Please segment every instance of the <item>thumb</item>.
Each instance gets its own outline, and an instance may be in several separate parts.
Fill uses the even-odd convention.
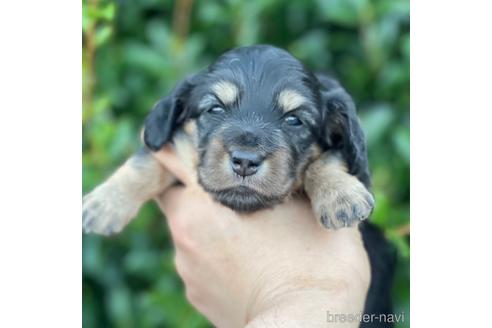
[[[155,199],[160,209],[165,213],[166,217],[170,217],[174,216],[177,212],[181,205],[181,202],[184,196],[185,188],[184,186],[178,186],[174,186],[169,188]]]
[[[168,144],[158,151],[153,153],[153,156],[173,174],[180,181],[184,184],[188,185],[193,182],[193,178],[192,174],[187,169],[186,165],[180,160],[172,146]]]

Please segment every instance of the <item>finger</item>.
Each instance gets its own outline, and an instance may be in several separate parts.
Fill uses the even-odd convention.
[[[182,186],[175,186],[170,188],[169,188],[162,194],[156,198],[156,200],[161,210],[165,213],[166,217],[170,218],[175,216],[180,206],[181,199],[183,198],[183,194],[186,188]]]
[[[181,202],[185,199],[185,187],[181,186],[177,186],[171,188],[161,195],[157,200],[160,209],[164,212],[168,226],[177,249],[182,248],[187,249],[191,246],[186,242],[188,233],[188,228],[187,224],[189,217],[186,213],[186,209]]]
[[[177,155],[173,147],[168,144],[158,151],[153,153],[153,154],[161,164],[162,164],[175,176],[184,184],[187,185],[192,181],[191,173],[190,173]]]

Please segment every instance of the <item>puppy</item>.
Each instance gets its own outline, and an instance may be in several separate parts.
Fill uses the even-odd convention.
[[[218,202],[236,211],[247,212],[273,207],[294,192],[305,192],[311,201],[315,215],[322,226],[331,229],[351,226],[369,217],[375,204],[370,190],[370,181],[364,136],[358,121],[353,100],[338,82],[325,75],[311,73],[304,65],[284,50],[266,44],[235,49],[225,53],[206,69],[180,82],[169,95],[158,102],[145,120],[143,138],[146,147],[138,151],[106,181],[83,198],[83,231],[107,235],[119,232],[137,213],[142,204],[158,195],[177,180],[156,161],[151,152],[158,150],[165,144],[171,141],[184,163],[192,168],[200,185]]]

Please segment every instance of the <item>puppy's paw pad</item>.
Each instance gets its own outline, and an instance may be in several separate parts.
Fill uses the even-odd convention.
[[[352,226],[356,223],[367,219],[372,213],[374,206],[374,198],[361,183],[357,181],[359,185],[347,185],[342,189],[333,190],[317,197],[317,199],[311,200],[315,214],[319,218],[319,222],[327,229],[335,229]]]
[[[102,185],[83,198],[82,215],[82,224],[84,233],[95,233],[105,235],[109,235],[120,232],[123,228],[137,213],[139,207],[137,203],[112,189],[108,186]]]

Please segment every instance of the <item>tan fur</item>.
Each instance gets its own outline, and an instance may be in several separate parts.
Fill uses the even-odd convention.
[[[293,110],[309,102],[305,97],[296,91],[291,89],[286,89],[281,91],[279,95],[277,100],[279,105],[285,113]]]
[[[212,86],[212,90],[215,94],[221,101],[222,103],[227,105],[228,104],[234,103],[237,99],[239,95],[239,90],[237,86],[233,83],[228,81],[220,81],[218,82]]]
[[[149,151],[133,155],[107,180],[83,198],[83,227],[85,232],[92,232],[106,235],[119,232],[136,216],[140,207],[146,202],[154,198],[175,182],[176,178],[157,161]],[[198,163],[198,156],[196,150],[196,125],[194,121],[189,121],[184,125],[183,130],[176,132],[173,141],[177,154],[181,160],[192,172],[196,172],[196,167]]]
[[[196,175],[197,171],[198,162],[199,160],[197,150],[197,136],[196,125],[195,121],[188,121],[184,126],[182,130],[176,132],[173,141],[176,152],[182,163],[186,166],[188,170]]]
[[[92,232],[107,235],[121,231],[136,215],[140,207],[146,202],[164,190],[174,182],[175,178],[149,153],[140,153],[132,156],[108,179],[83,198],[83,227],[85,232]]]
[[[298,167],[297,175],[297,179],[294,185],[293,190],[293,191],[297,191],[302,188],[304,181],[304,177],[303,173],[306,169],[308,165],[318,159],[321,155],[321,148],[318,144],[314,144],[310,146],[308,151],[308,155],[304,157],[304,158],[300,160],[302,161]]]
[[[294,179],[288,175],[290,157],[289,152],[282,148],[269,156],[257,174],[239,180],[232,170],[228,153],[223,144],[218,138],[212,138],[203,161],[199,179],[210,188],[218,190],[236,187],[239,183],[244,184],[256,191],[267,196],[279,196],[288,197],[291,191],[296,191],[303,186],[312,203],[313,209],[320,223],[327,228],[338,228],[352,225],[367,218],[371,213],[374,201],[371,194],[359,180],[348,173],[345,163],[339,154],[327,153],[322,154],[319,145],[313,145],[299,167],[298,177]],[[136,154],[129,159],[106,181],[83,198],[83,226],[85,231],[106,234],[117,233],[136,216],[141,205],[161,193],[177,180],[149,152]],[[185,123],[182,129],[176,132],[173,141],[176,153],[191,172],[198,173],[197,132],[196,122],[192,120]],[[305,175],[301,174],[305,169]]]
[[[304,188],[310,199],[316,216],[321,224],[327,228],[336,228],[351,226],[360,221],[368,218],[372,211],[374,202],[373,196],[366,188],[356,177],[349,174],[346,166],[340,155],[332,153],[324,153],[321,158],[311,164],[306,171],[304,182]]]
[[[209,143],[208,148],[201,165],[200,178],[203,183],[210,189],[219,190],[236,187],[241,184],[245,185],[262,194],[268,196],[279,196],[284,195],[291,190],[294,182],[288,175],[290,156],[286,150],[279,150],[271,154],[268,159],[263,162],[259,171],[254,175],[246,177],[241,179],[236,176],[231,167],[229,155],[222,142],[217,138],[213,138]]]

